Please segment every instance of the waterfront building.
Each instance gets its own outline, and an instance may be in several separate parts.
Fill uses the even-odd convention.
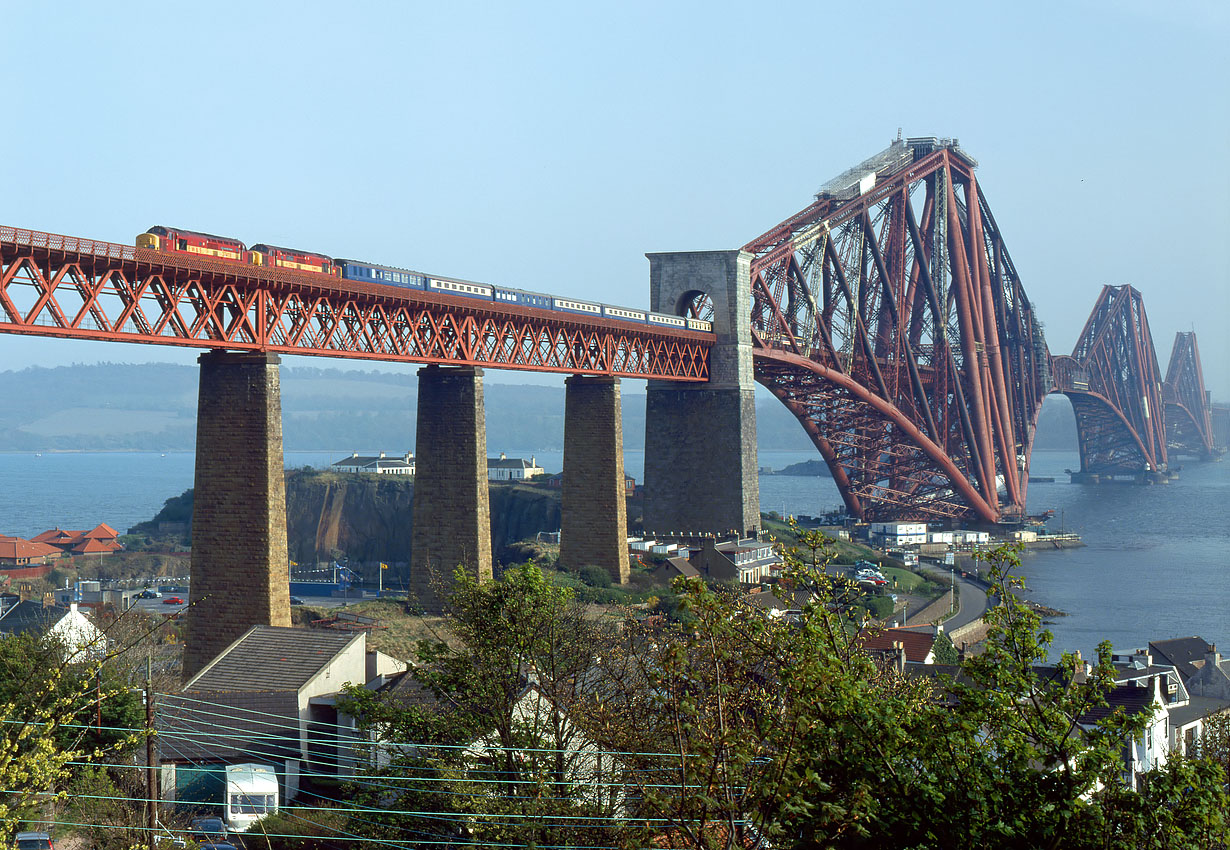
[[[357,452],[348,457],[331,464],[331,470],[344,473],[370,473],[386,475],[406,475],[413,476],[415,472],[415,464],[414,455],[408,452],[400,456],[387,456],[384,451],[374,456],[361,456]]]
[[[527,461],[522,458],[508,458],[502,451],[498,458],[487,458],[488,480],[526,480],[545,473],[545,470],[537,465],[534,455]]]

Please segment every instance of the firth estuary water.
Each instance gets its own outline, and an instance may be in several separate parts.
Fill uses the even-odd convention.
[[[1032,475],[1055,478],[1055,483],[1031,483],[1028,500],[1031,513],[1055,509],[1051,528],[1079,532],[1087,546],[1076,550],[1026,552],[1023,569],[1032,599],[1070,614],[1051,623],[1055,649],[1079,649],[1088,656],[1100,640],[1109,639],[1122,652],[1144,646],[1150,641],[1197,634],[1230,649],[1230,463],[1187,463],[1174,483],[1154,486],[1107,485],[1094,487],[1071,485],[1063,471],[1080,465],[1076,452],[1034,452]],[[82,453],[0,454],[0,533],[28,537],[52,527],[87,529],[103,521],[123,532],[136,523],[151,518],[167,499],[193,485],[193,453]],[[761,475],[761,510],[816,515],[841,506],[836,489],[830,478]],[[325,467],[350,452],[286,452],[287,467]],[[761,451],[759,465],[776,469],[818,456],[810,453]],[[536,452],[538,463],[550,472],[563,467],[560,452]],[[643,470],[643,453],[627,452],[626,470],[640,482]],[[513,450],[508,456],[531,455]]]

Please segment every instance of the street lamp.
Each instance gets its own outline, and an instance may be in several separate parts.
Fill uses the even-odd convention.
[[[950,567],[950,613],[955,613],[955,567]]]

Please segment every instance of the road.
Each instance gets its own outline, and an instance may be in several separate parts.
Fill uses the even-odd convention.
[[[958,599],[959,609],[953,616],[944,621],[945,630],[950,632],[982,617],[988,609],[986,591],[983,585],[961,577],[960,573],[952,571],[946,566],[922,563],[920,569],[935,579],[947,584],[955,577],[958,587]]]

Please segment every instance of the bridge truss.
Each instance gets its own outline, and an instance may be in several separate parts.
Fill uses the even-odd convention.
[[[1162,389],[1166,427],[1168,453],[1172,456],[1183,454],[1207,460],[1213,458],[1217,453],[1212,424],[1210,399],[1204,385],[1200,358],[1195,334],[1191,332],[1178,332],[1176,336]]]
[[[407,362],[484,366],[525,370],[690,381],[707,381],[712,335],[503,304],[303,273],[153,251],[129,246],[0,226],[0,332],[56,337]]]
[[[866,520],[960,518],[996,522],[1024,515],[1028,464],[1038,412],[1049,385],[1049,358],[1043,334],[974,172],[976,163],[953,142],[913,138],[894,145],[824,187],[812,205],[744,247],[755,255],[752,264],[754,362],[756,378],[795,414],[826,461],[850,513]]]
[[[1105,286],[1070,356],[1053,357],[1054,390],[1070,397],[1076,417],[1081,458],[1081,474],[1096,476],[1155,476],[1163,479],[1168,469],[1167,439],[1159,369],[1141,293],[1130,286]]]

